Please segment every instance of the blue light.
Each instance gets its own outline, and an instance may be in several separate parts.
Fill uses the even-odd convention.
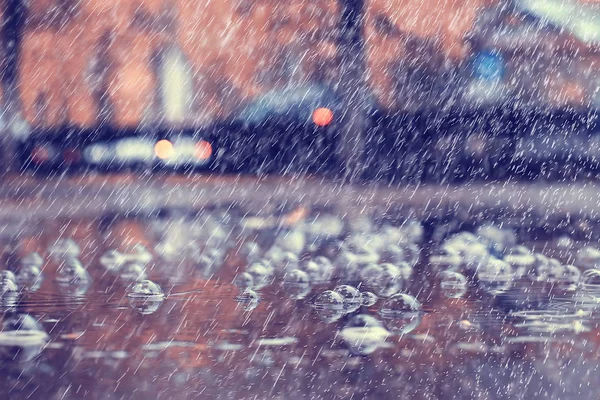
[[[503,58],[498,54],[490,52],[481,52],[474,57],[473,64],[473,73],[475,77],[487,80],[494,80],[502,78],[504,74],[504,68],[505,64]]]

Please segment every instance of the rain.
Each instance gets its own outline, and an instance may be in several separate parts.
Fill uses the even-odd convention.
[[[6,0],[0,3],[0,399],[318,399],[492,400],[497,399],[598,399],[600,312],[600,3],[596,0],[145,0]]]

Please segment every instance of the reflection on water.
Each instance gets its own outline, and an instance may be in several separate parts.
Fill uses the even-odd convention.
[[[445,399],[568,398],[595,399],[595,391],[584,382],[598,369],[597,356],[600,313],[600,253],[589,244],[566,237],[537,239],[533,234],[487,224],[481,228],[430,235],[437,227],[424,227],[412,218],[368,218],[347,220],[331,212],[319,211],[288,223],[289,215],[264,218],[220,209],[194,213],[175,213],[149,219],[117,217],[46,221],[33,236],[22,234],[7,241],[0,287],[3,322],[0,334],[0,398],[150,398],[376,398]]]

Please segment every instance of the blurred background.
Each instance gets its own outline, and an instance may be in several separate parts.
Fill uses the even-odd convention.
[[[189,168],[256,173],[321,172],[344,170],[357,176],[397,179],[443,181],[476,176],[495,177],[489,156],[505,155],[508,171],[516,165],[538,164],[567,154],[593,168],[600,149],[593,137],[600,103],[600,6],[597,1],[527,0],[504,1],[482,0],[418,1],[408,0],[317,0],[313,1],[231,0],[198,2],[187,0],[7,0],[2,3],[2,82],[1,93],[4,164],[11,169],[54,170],[64,168]],[[533,139],[538,151],[529,152]]]

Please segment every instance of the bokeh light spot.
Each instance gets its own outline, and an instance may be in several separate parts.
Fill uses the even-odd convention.
[[[165,139],[164,139],[157,142],[154,149],[155,151],[156,156],[161,159],[167,159],[173,155],[174,151],[173,146],[171,142]]]
[[[210,158],[212,154],[212,147],[211,145],[208,141],[202,140],[196,144],[195,155],[198,159],[202,160],[206,160]]]
[[[330,109],[326,108],[322,107],[324,108],[319,108],[314,111],[313,114],[313,121],[316,125],[321,126],[326,126],[330,124],[333,120],[334,115],[332,111]]]

